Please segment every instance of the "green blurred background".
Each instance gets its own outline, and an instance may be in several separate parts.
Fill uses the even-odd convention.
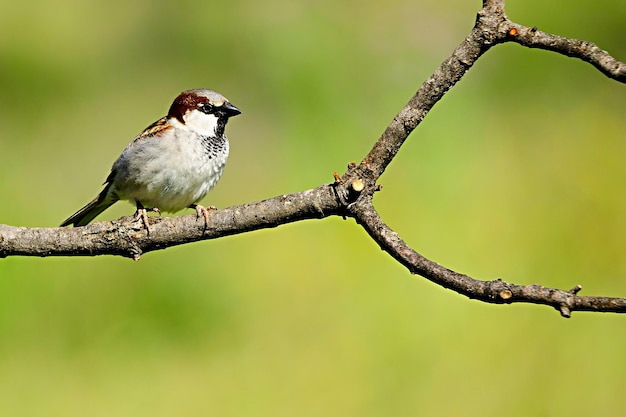
[[[327,218],[145,254],[139,263],[115,257],[0,260],[0,416],[493,416],[618,415],[626,413],[626,316],[577,312],[567,321],[549,308],[529,305],[495,306],[472,301],[411,275],[377,247],[353,221]],[[231,156],[223,179],[204,202],[224,207],[306,189],[332,180],[332,171],[344,172],[347,162],[361,160],[392,117],[471,29],[480,1],[292,2],[153,2],[1,1],[0,13],[0,223],[54,227],[97,194],[114,160],[134,135],[163,114],[180,90],[201,87],[217,89],[245,112],[230,123]],[[581,283],[585,295],[626,296],[626,86],[606,78],[587,63],[508,43],[490,50],[425,119],[381,179],[384,188],[374,201],[386,220],[419,252],[446,266],[478,278],[569,288]],[[612,0],[552,2],[509,1],[507,13],[514,20],[549,32],[590,40],[626,61],[626,3]],[[111,219],[134,212],[132,205],[120,202],[99,219]]]

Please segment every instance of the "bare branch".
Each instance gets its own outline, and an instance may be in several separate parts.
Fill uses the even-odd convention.
[[[505,18],[503,10],[495,7],[487,14],[483,8],[478,14],[476,24],[470,34],[440,66],[422,85],[411,99],[397,115],[383,133],[367,156],[363,159],[362,164],[372,171],[373,175],[377,178],[382,174],[409,135],[419,124],[439,100],[454,86],[482,55],[498,41],[497,29],[500,22]]]
[[[508,283],[500,279],[489,281],[481,281],[448,269],[424,257],[411,248],[401,239],[399,235],[383,222],[379,215],[369,201],[364,200],[351,207],[351,213],[383,250],[387,252],[408,269],[411,273],[420,275],[437,284],[473,299],[495,304],[527,303],[547,305],[553,307],[560,312],[563,317],[569,318],[573,310],[588,311],[626,313],[626,298],[590,297],[576,295],[583,288],[579,285],[568,291],[550,288],[539,285],[528,285],[524,286]]]
[[[485,0],[483,9],[478,12],[475,26],[468,37],[457,47],[453,53],[420,88],[413,97],[394,119],[362,162],[359,170],[361,175],[367,178],[369,192],[364,193],[358,201],[350,207],[351,214],[381,247],[413,273],[418,274],[442,286],[472,298],[491,303],[509,303],[520,302],[549,305],[557,309],[563,317],[570,317],[571,311],[578,310],[583,311],[626,312],[626,298],[582,297],[576,295],[582,287],[576,286],[571,292],[535,285],[523,286],[507,283],[501,280],[489,281],[480,281],[448,269],[424,257],[407,245],[398,235],[385,224],[371,204],[371,198],[375,183],[397,153],[408,136],[424,118],[428,112],[470,68],[482,54],[496,44],[513,41],[527,46],[547,49],[590,62],[605,74],[619,81],[623,81],[626,65],[617,61],[606,52],[587,42],[550,35],[511,22],[504,13],[504,0]],[[354,172],[348,174],[344,179],[354,176]]]
[[[485,0],[483,9],[478,12],[475,25],[470,34],[423,84],[412,98],[396,116],[381,136],[363,162],[376,176],[380,176],[397,153],[408,136],[419,124],[434,106],[462,77],[485,52],[495,45],[506,42],[515,42],[530,48],[538,48],[552,51],[589,62],[607,76],[621,82],[626,82],[626,65],[599,48],[594,43],[548,34],[510,21],[504,11],[504,0]]]
[[[317,188],[293,194],[288,194],[257,202],[227,208],[210,212],[209,221],[205,229],[204,219],[199,219],[194,215],[158,218],[150,217],[150,235],[146,231],[142,222],[135,221],[134,216],[124,217],[115,221],[99,222],[82,227],[72,228],[37,228],[17,227],[0,224],[0,258],[14,255],[29,256],[75,256],[120,255],[138,260],[143,253],[191,242],[216,238],[276,226],[306,219],[319,218],[340,214],[342,210],[349,202],[340,202],[334,185],[324,185]]]
[[[580,59],[591,64],[608,77],[620,82],[626,83],[626,65],[612,57],[608,52],[601,49],[593,43],[582,40],[567,38],[539,31],[536,27],[530,28],[512,23],[508,33],[511,41],[530,48],[535,48],[547,50],[559,53],[566,56]]]

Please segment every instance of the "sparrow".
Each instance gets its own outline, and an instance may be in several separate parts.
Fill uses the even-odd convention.
[[[128,145],[114,163],[99,195],[63,222],[61,226],[84,226],[117,201],[128,200],[136,205],[135,219],[141,219],[149,233],[147,212],[176,212],[186,208],[195,209],[198,217],[202,214],[207,223],[209,210],[215,207],[204,207],[197,204],[216,184],[222,175],[229,152],[229,143],[224,131],[229,118],[241,114],[240,110],[219,93],[205,89],[194,89],[181,92],[173,102],[166,116],[151,124]]]

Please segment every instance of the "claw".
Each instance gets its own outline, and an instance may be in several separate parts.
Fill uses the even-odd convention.
[[[141,220],[144,226],[149,235],[149,225],[148,220],[147,209],[143,208],[137,208],[134,218],[135,221]]]
[[[149,218],[147,212],[154,212],[161,216],[161,212],[157,207],[149,208],[144,208],[142,204],[138,201],[136,202],[137,210],[134,217],[134,221],[141,220],[149,236],[150,233],[149,223],[148,220]]]
[[[209,206],[205,207],[197,204],[192,204],[189,208],[195,209],[197,217],[198,218],[202,215],[205,221],[205,229],[208,225],[209,216],[209,212],[210,210],[214,210],[218,209],[214,206]]]

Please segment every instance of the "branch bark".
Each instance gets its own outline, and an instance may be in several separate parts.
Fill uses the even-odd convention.
[[[501,280],[481,281],[448,269],[424,257],[407,245],[382,219],[371,202],[378,188],[376,182],[399,151],[403,143],[433,107],[463,76],[485,52],[499,43],[514,42],[526,47],[544,49],[589,62],[605,75],[619,82],[626,83],[626,66],[592,43],[558,36],[512,22],[505,14],[503,0],[485,0],[471,32],[420,88],[393,120],[358,166],[352,163],[343,175],[330,184],[325,184],[313,189],[212,212],[208,224],[192,215],[167,218],[150,218],[150,233],[149,237],[141,224],[128,217],[77,228],[31,228],[0,225],[0,257],[15,256],[73,256],[118,255],[138,260],[143,253],[186,243],[241,233],[307,219],[341,216],[354,218],[382,248],[411,272],[472,299],[498,304],[529,303],[553,306],[564,317],[570,317],[572,310],[626,313],[626,298],[578,296],[582,287],[577,285],[569,291],[534,285],[525,286],[507,283]]]

